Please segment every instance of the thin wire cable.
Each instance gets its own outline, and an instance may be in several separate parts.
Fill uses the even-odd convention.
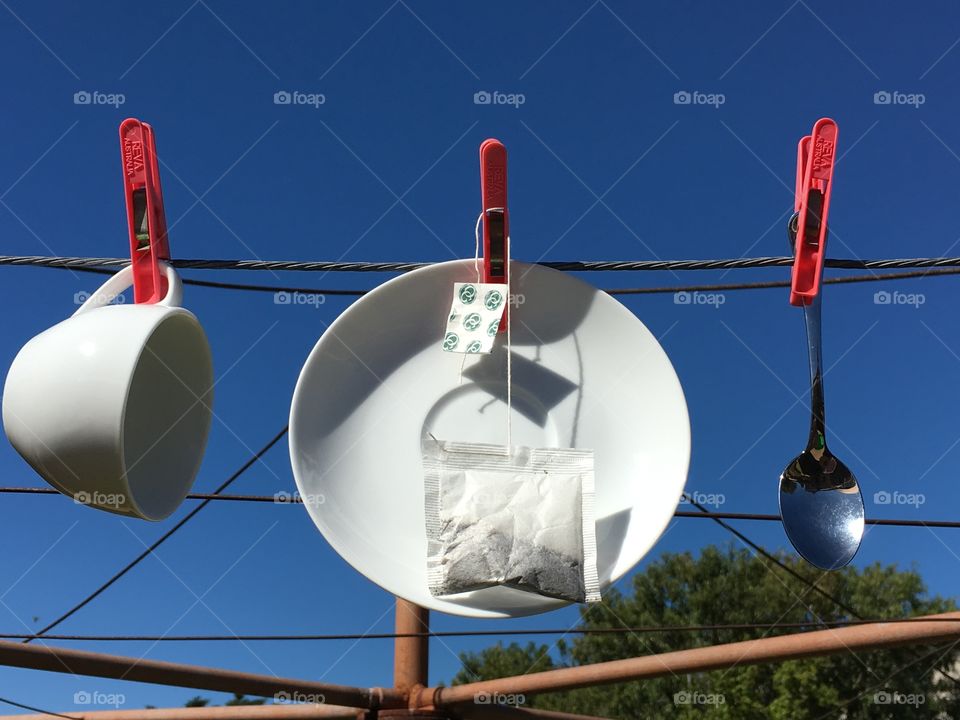
[[[799,580],[808,587],[833,603],[839,608],[858,620],[863,621],[864,617],[851,606],[820,587],[814,582],[806,578],[762,547],[754,542],[720,518],[712,517],[714,521],[737,537],[742,541],[793,577]],[[703,505],[697,502],[684,492],[682,496],[703,513],[709,512]],[[950,680],[956,685],[960,686],[960,680],[944,669],[940,669],[941,674]]]
[[[217,270],[251,270],[317,272],[405,272],[435,264],[434,262],[406,262],[280,261],[225,259],[172,259],[168,261],[175,268]],[[651,271],[718,270],[793,266],[794,258],[786,256],[693,260],[614,261],[545,261],[537,264],[554,269],[568,271]],[[0,265],[54,267],[73,269],[119,267],[129,264],[129,258],[102,258],[59,256],[16,256],[0,255]],[[864,260],[858,259],[825,259],[824,266],[830,268],[855,269],[933,268],[960,267],[960,257],[941,257]]]
[[[69,720],[76,720],[76,716],[71,716],[57,713],[14,701],[6,698],[0,697],[0,703],[6,704],[11,706],[41,714],[54,717],[65,718]]]
[[[715,512],[707,512],[675,511],[674,517],[717,519],[728,519],[758,521],[771,521],[782,522],[781,516],[774,514],[763,514],[728,512],[721,513]],[[960,521],[896,519],[876,518],[867,518],[863,521],[866,525],[896,527],[917,527],[960,528]]]
[[[703,270],[787,266],[792,265],[794,259],[787,257],[722,260],[647,261],[589,261],[540,263],[558,270],[589,271],[657,270]],[[431,263],[352,263],[214,260],[173,260],[174,267],[201,269],[289,270],[304,271],[392,272],[403,272],[421,267]],[[0,256],[0,265],[21,265],[95,270],[126,265],[129,261],[118,258],[82,258],[27,256]],[[960,258],[917,258],[882,260],[825,260],[825,267],[849,269],[897,268],[929,268],[960,267]],[[691,499],[691,503],[700,510],[699,514],[678,512],[678,516],[691,517],[700,516],[709,517],[784,570],[855,617],[861,617],[851,608],[784,564],[761,547],[723,521],[723,514],[711,513]],[[204,498],[203,502],[144,553],[78,605],[25,641],[39,637],[69,617],[114,583],[214,498]],[[674,288],[640,288],[612,290],[610,294],[633,294],[689,291],[693,289],[753,289],[789,286],[787,282],[721,285]],[[934,274],[956,274],[948,270],[923,273],[891,273],[887,277],[869,276],[826,279],[826,283],[863,282],[906,277],[928,277]],[[234,287],[230,284],[193,281],[213,287],[267,291],[276,290],[254,286]],[[924,521],[889,521],[879,520],[866,523],[919,526]],[[327,294],[361,294],[366,291],[333,290]],[[960,524],[932,521],[940,527],[954,527]],[[757,516],[749,519],[779,519],[775,516]],[[270,443],[271,447],[286,432],[286,428]],[[738,519],[747,519],[746,514],[737,514]],[[235,479],[231,478],[214,495]],[[317,290],[307,288],[306,292],[317,293]],[[256,456],[243,469],[255,462]]]
[[[808,586],[855,618],[860,620],[864,617],[848,605],[821,588],[813,582],[809,580],[792,568],[786,565],[771,553],[751,540],[738,530],[727,523],[722,518],[712,517],[711,519],[764,557],[772,562],[796,579]],[[684,492],[683,496],[692,505],[703,513],[710,513],[705,507]]]
[[[359,297],[369,293],[368,289],[315,288],[296,286],[280,286],[208,281],[191,278],[182,278],[183,284],[210,288],[260,292],[334,296]],[[656,294],[673,294],[681,292],[724,292],[744,290],[783,288],[791,286],[790,281],[765,281],[763,282],[716,284],[704,284],[681,286],[666,286],[635,288],[611,288],[602,290],[611,295]],[[960,274],[960,268],[946,268],[944,269],[933,269],[827,278],[822,279],[823,284],[845,284],[943,276]],[[114,269],[81,267],[69,268],[54,266],[40,266],[55,269],[69,269],[76,271],[97,274],[110,275],[114,273]]]
[[[209,493],[191,493],[186,496],[185,500],[266,503],[281,505],[298,505],[304,502],[299,495],[285,491],[280,491],[272,495]],[[673,517],[701,519],[725,519],[755,521],[781,521],[781,516],[776,514],[730,512],[698,512],[677,510]],[[920,519],[865,518],[865,525],[893,527],[920,527],[960,529],[960,521]],[[49,487],[0,487],[0,494],[22,494],[52,496],[63,496],[59,491]]]
[[[212,501],[208,497],[195,507],[169,530],[154,542],[138,556],[86,597],[52,622],[42,628],[33,636],[23,641],[25,643],[45,635],[48,631],[62,623],[101,594],[153,552],[158,547],[168,539]],[[213,494],[217,495],[229,486],[276,444],[288,431],[287,425],[279,432],[216,489]]]
[[[41,637],[46,640],[98,642],[194,642],[265,641],[327,641],[392,640],[400,638],[441,638],[572,635],[607,635],[648,634],[682,632],[704,632],[722,630],[782,630],[824,629],[874,624],[945,623],[960,624],[960,619],[911,617],[907,618],[876,618],[859,620],[832,620],[797,622],[772,622],[690,625],[676,625],[599,628],[509,629],[399,633],[326,634],[170,635],[145,635],[49,634]],[[42,639],[36,635],[10,633],[0,635],[0,639]]]

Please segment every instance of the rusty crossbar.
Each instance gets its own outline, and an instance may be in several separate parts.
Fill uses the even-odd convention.
[[[960,611],[929,616],[938,621],[907,623],[877,623],[777,636],[547,671],[444,688],[437,687],[424,689],[413,703],[422,706],[448,706],[471,702],[478,693],[522,694],[527,695],[659,677],[667,675],[711,671],[739,666],[825,656],[845,652],[867,651],[913,644],[929,644],[960,639]],[[956,619],[956,623],[939,621],[941,619]]]
[[[394,684],[392,688],[362,688],[252,674],[216,668],[170,663],[83,651],[0,641],[0,665],[269,697],[282,693],[323,696],[324,704],[277,704],[257,707],[181,708],[162,710],[111,711],[63,714],[80,720],[256,720],[260,718],[426,718],[578,720],[598,720],[586,716],[494,705],[477,698],[501,695],[527,695],[660,677],[664,675],[711,671],[745,665],[882,649],[905,645],[960,641],[960,611],[921,617],[912,622],[880,622],[771,637],[547,671],[449,687],[427,687],[428,645],[425,637],[401,637],[396,639]],[[429,623],[429,611],[398,599],[396,625],[398,633],[427,631]],[[18,715],[18,719],[47,717]]]

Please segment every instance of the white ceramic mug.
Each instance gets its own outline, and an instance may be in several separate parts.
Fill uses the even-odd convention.
[[[119,271],[86,300],[72,316],[31,339],[18,353],[5,380],[2,408],[4,429],[12,445],[45,480],[77,501],[112,512],[158,521],[173,513],[188,493],[201,463],[211,420],[213,373],[209,344],[196,316],[180,306],[183,286],[174,268],[163,263],[169,291],[157,304],[108,305],[112,299],[132,285],[131,267]]]

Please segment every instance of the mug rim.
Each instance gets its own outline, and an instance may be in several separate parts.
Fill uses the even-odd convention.
[[[129,304],[126,308],[159,308],[159,312],[142,338],[140,348],[126,377],[119,420],[118,449],[122,484],[127,493],[127,505],[136,516],[146,520],[155,521],[163,520],[176,511],[191,488],[204,457],[206,444],[212,423],[213,371],[209,341],[198,318],[189,310],[180,306],[170,306],[154,304]],[[201,343],[210,385],[205,401],[198,397],[186,413],[179,418],[178,423],[199,404],[206,414],[202,435],[185,490],[174,503],[164,503],[171,506],[169,510],[163,508],[161,512],[147,512],[142,501],[142,490],[135,494],[131,481],[127,458],[126,439],[129,402],[135,376],[147,350],[148,344],[163,324],[176,317],[189,322]],[[93,309],[91,313],[98,311],[120,306],[105,306]],[[98,508],[110,511],[110,508],[97,505]],[[141,461],[142,457],[134,463],[134,467]]]

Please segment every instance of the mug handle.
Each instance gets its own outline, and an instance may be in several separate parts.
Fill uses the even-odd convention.
[[[87,299],[75,312],[72,316],[77,316],[81,314],[106,305],[115,297],[133,285],[132,265],[127,265],[108,279],[104,284],[90,295]],[[180,278],[173,267],[168,263],[161,261],[160,266],[166,277],[168,286],[167,293],[164,298],[154,304],[166,307],[182,307],[182,283]]]

